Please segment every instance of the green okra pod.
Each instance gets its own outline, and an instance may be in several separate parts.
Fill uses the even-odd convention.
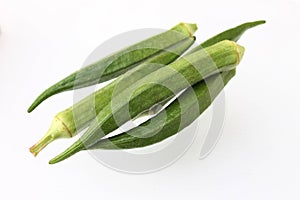
[[[235,69],[233,70],[224,72],[220,74],[215,74],[196,84],[184,91],[178,98],[165,108],[165,113],[160,113],[151,119],[128,131],[102,140],[88,148],[89,150],[98,149],[129,149],[143,147],[157,143],[177,133],[189,125],[207,109],[211,104],[211,103],[235,74]]]
[[[171,29],[162,33],[123,49],[104,58],[81,69],[73,73],[50,87],[37,97],[37,98],[31,105],[28,109],[28,113],[32,111],[41,103],[45,100],[53,95],[66,91],[84,87],[107,81],[114,78],[136,66],[141,63],[146,59],[154,55],[160,51],[165,49],[187,38],[192,36],[197,29],[196,24],[180,23]]]

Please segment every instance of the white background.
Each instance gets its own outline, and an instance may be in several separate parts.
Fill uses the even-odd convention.
[[[69,1],[0,0],[0,23],[2,31],[0,38],[0,89],[1,93],[0,106],[1,137],[0,144],[0,199],[128,199],[182,199],[186,198],[234,200],[243,199],[300,199],[300,173],[300,144],[299,114],[300,109],[299,78],[300,4],[299,0],[265,1],[252,0],[248,1],[235,0],[219,1],[170,1],[154,0],[145,2],[141,1],[81,1],[77,0]],[[72,104],[72,92],[66,93],[50,98],[31,114],[27,114],[26,109],[38,94],[51,84],[79,68],[89,54],[104,41],[117,34],[139,28],[160,28],[167,29],[181,21],[197,23],[199,29],[196,34],[198,42],[226,29],[247,21],[265,19],[268,23],[247,32],[239,42],[246,47],[245,55],[236,75],[226,89],[227,106],[226,119],[222,137],[213,152],[205,160],[199,160],[199,137],[183,157],[170,167],[156,173],[141,175],[131,175],[114,171],[98,163],[86,153],[81,153],[57,165],[49,166],[47,161],[74,141],[62,140],[52,144],[35,159],[27,149],[45,133],[54,114]],[[199,119],[205,121],[205,115]]]

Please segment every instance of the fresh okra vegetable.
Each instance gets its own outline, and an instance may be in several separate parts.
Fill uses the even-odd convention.
[[[53,95],[57,94],[61,92],[71,90],[88,86],[107,81],[114,78],[136,66],[141,63],[146,59],[154,55],[160,51],[165,49],[187,38],[192,36],[197,29],[196,24],[180,23],[171,29],[148,39],[142,41],[117,52],[106,57],[79,70],[75,72],[53,85],[49,88],[44,91],[32,104],[27,111],[29,112],[33,111],[38,105],[46,99]]]
[[[173,102],[165,108],[165,113],[159,114],[136,127],[124,133],[101,140],[97,143],[91,146],[88,150],[101,149],[129,149],[142,147],[154,144],[159,142],[177,133],[190,124],[208,108],[212,102],[225,86],[235,75],[235,69],[211,76],[204,80],[194,85],[185,91]],[[188,54],[192,53],[202,48],[213,45],[216,40],[222,40],[226,39],[234,41],[238,41],[242,34],[248,29],[264,23],[266,22],[262,20],[260,21],[245,23],[234,28],[230,29],[215,36],[188,52]],[[197,98],[197,101],[193,101],[194,94]],[[166,118],[164,115],[166,112]],[[222,79],[220,80],[220,75]]]
[[[142,86],[134,85],[130,88],[125,90],[120,94],[114,97],[115,104],[108,105],[98,114],[95,120],[93,120],[85,134],[65,151],[50,161],[51,164],[59,162],[82,150],[90,147],[96,143],[107,134],[113,131],[126,122],[152,106],[170,97],[184,89],[204,79],[213,74],[234,69],[236,65],[240,62],[244,52],[244,48],[234,42],[226,40],[188,55],[176,61],[165,67],[161,68],[145,77],[141,80]],[[127,96],[131,93],[131,89],[133,92],[129,102],[127,101]],[[129,113],[126,112],[129,104]]]
[[[87,149],[91,150],[96,149],[129,149],[147,146],[157,143],[175,134],[186,127],[190,124],[209,107],[211,103],[235,74],[235,69],[233,70],[227,71],[220,74],[213,75],[189,88],[181,94],[178,98],[165,108],[165,113],[160,113],[151,119],[132,129],[124,133],[101,140]]]
[[[193,36],[192,38],[188,38],[180,42],[161,52],[153,57],[146,60],[145,63],[133,69],[122,75],[116,80],[111,83],[105,87],[100,89],[82,100],[75,104],[71,107],[57,114],[54,118],[50,128],[44,137],[34,145],[30,148],[30,152],[36,155],[47,145],[53,141],[59,138],[67,138],[72,137],[78,133],[81,130],[87,127],[90,121],[95,118],[98,113],[106,106],[110,103],[116,84],[121,77],[124,80],[122,85],[118,85],[121,89],[125,89],[140,79],[145,75],[143,74],[148,74],[156,70],[162,66],[160,65],[154,65],[148,68],[147,63],[168,64],[176,59],[194,43],[195,39]]]
[[[61,112],[56,115],[48,132],[37,144],[30,148],[30,150],[35,156],[40,151],[48,144],[56,139],[72,137],[79,131],[88,126],[89,122],[106,106],[108,105],[111,100],[115,85],[118,81],[115,81],[91,95],[85,98],[71,107]],[[225,31],[207,40],[206,41],[190,51],[189,54],[198,50],[212,45],[226,39],[237,41],[245,31],[260,24],[265,23],[264,21],[256,21],[242,24],[234,28]],[[156,63],[167,64],[177,58],[190,44],[190,39],[188,38],[184,41],[180,42],[163,52],[147,60],[145,63]],[[149,67],[145,64],[131,70],[127,75],[127,81],[123,81],[124,89],[140,79],[141,75],[140,71],[142,70],[144,75],[156,70],[161,67],[157,65]],[[74,118],[74,111],[76,114],[76,121]]]

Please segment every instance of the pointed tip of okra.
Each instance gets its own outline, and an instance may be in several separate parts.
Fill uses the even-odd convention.
[[[82,143],[80,139],[78,140],[72,145],[64,151],[55,157],[50,160],[49,163],[50,164],[55,164],[64,160],[81,151],[85,149],[85,145]]]
[[[46,99],[50,96],[51,96],[49,92],[49,90],[47,90],[45,91],[37,97],[27,110],[28,113],[30,113],[40,104]]]
[[[266,22],[266,20],[259,20],[255,21],[247,22],[236,27],[243,27],[250,28],[263,24],[267,23]]]
[[[38,106],[33,104],[35,103],[31,104],[29,108],[27,110],[28,113],[30,113]]]
[[[266,20],[260,20],[252,22],[252,24],[258,25],[263,24],[267,23],[266,22]]]
[[[64,160],[65,159],[61,159],[57,157],[55,157],[51,159],[48,163],[48,164],[52,165],[60,162]]]
[[[52,165],[53,164],[59,163],[58,162],[60,161],[54,161],[56,160],[52,159],[47,163]]]
[[[34,145],[28,150],[35,156],[41,151],[48,145],[55,140],[61,138],[68,138],[72,137],[71,133],[65,125],[63,121],[62,121],[56,116],[53,120],[51,125],[49,129],[43,138],[42,138]]]
[[[48,98],[56,94],[57,94],[62,91],[63,87],[62,81],[60,82],[59,82],[53,85],[41,93],[34,101],[27,110],[28,113],[32,112],[32,111],[44,101]]]
[[[34,101],[27,110],[28,113],[30,113],[40,104],[46,99],[47,99],[49,95],[45,95],[45,93],[42,93],[39,97],[34,100]]]

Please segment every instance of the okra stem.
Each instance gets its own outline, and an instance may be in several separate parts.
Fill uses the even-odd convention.
[[[34,145],[29,149],[31,153],[35,156],[37,156],[37,154],[49,144],[53,141],[60,138],[66,138],[71,137],[71,134],[68,128],[60,118],[56,116],[53,120],[51,126],[51,127],[48,131],[44,136],[43,138],[42,138]]]

